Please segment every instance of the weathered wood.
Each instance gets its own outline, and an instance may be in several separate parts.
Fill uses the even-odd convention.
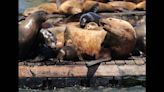
[[[107,64],[111,65],[115,65],[115,64],[114,60],[110,60],[112,61],[106,61],[105,64],[106,64],[109,65]]]
[[[130,12],[125,12],[113,13],[99,13],[100,15],[111,16],[116,15],[116,16],[120,15],[118,16],[129,15],[145,15],[147,13],[144,11],[134,11]]]
[[[134,57],[134,61],[137,65],[141,65],[145,63],[143,59],[139,57]]]
[[[142,58],[145,63],[146,63],[146,57],[144,57]]]
[[[135,65],[136,63],[135,64],[134,60],[125,60],[125,63],[128,65]]]
[[[62,66],[36,66],[32,67],[26,66],[19,66],[19,77],[85,77],[89,76],[89,75],[88,71],[92,71],[92,70],[87,70],[90,68],[88,68],[84,65],[66,65]],[[92,76],[116,76],[133,75],[145,75],[145,65],[137,66],[139,65],[124,65],[120,66],[116,65],[100,65],[97,69],[97,70],[92,69],[94,70],[93,71],[95,71],[94,75]]]
[[[118,65],[124,65],[125,63],[125,61],[123,60],[114,60],[115,64]]]

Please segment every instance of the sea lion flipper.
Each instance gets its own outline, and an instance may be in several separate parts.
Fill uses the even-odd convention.
[[[97,3],[91,7],[88,11],[96,13],[97,12],[98,12],[99,7],[99,3]]]
[[[99,59],[98,60],[88,61],[86,62],[86,66],[89,67],[102,62],[111,60],[111,57],[107,58]]]

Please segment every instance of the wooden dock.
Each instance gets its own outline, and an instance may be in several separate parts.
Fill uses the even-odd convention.
[[[69,87],[77,85],[83,86],[94,87],[100,86],[109,87],[132,86],[141,85],[145,86],[146,76],[146,59],[144,56],[143,58],[137,57],[133,57],[128,60],[114,60],[101,63],[90,67],[86,67],[85,62],[68,62],[58,63],[54,64],[51,62],[53,65],[47,65],[39,63],[32,64],[32,63],[23,62],[19,63],[19,87],[22,88],[42,89],[52,89],[55,87],[60,88],[65,87]],[[50,62],[46,62],[47,63],[51,64],[50,63]]]
[[[20,65],[19,68],[19,77],[86,77],[93,76],[91,77],[104,76],[120,76],[137,75],[146,75],[146,62],[145,58],[134,57],[128,60],[115,60],[104,62],[100,64],[95,65],[90,67],[87,67],[83,61],[77,62],[67,62],[66,66],[64,63],[60,63],[53,65],[44,65],[36,66]]]
[[[19,88],[23,88],[42,89],[53,89],[56,87],[69,87],[78,85],[85,86],[95,87],[96,86],[105,86],[109,87],[122,86],[130,86],[141,85],[145,86],[146,76],[146,57],[139,57],[135,56],[125,60],[116,60],[108,61],[89,67],[87,67],[84,61],[74,62],[62,62],[58,63],[50,61],[40,62],[35,63],[25,62],[19,62],[18,73],[19,73],[18,78],[19,76]],[[145,16],[146,12],[144,11],[138,11],[140,12],[112,13],[100,13],[101,16],[106,17],[112,17],[122,19],[127,21],[134,25],[141,19]],[[75,16],[74,16],[69,19],[73,18],[75,21]],[[77,16],[77,21],[79,21],[79,19]]]

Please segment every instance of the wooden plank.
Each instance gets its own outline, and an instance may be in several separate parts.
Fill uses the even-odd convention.
[[[142,58],[138,57],[134,57],[134,61],[137,65],[141,65],[145,64],[144,60]]]
[[[118,65],[124,65],[125,63],[125,61],[123,60],[114,60],[115,64]]]
[[[146,63],[146,57],[144,57],[142,58],[145,63]]]
[[[84,65],[69,65],[57,66],[53,65],[55,66],[36,66],[32,67],[26,66],[19,66],[19,77],[87,77],[89,75],[89,71],[93,73],[92,74],[94,73],[93,77],[94,76],[118,76],[135,75],[145,75],[145,65],[139,65],[141,66],[135,65],[124,65],[120,66],[116,65],[101,65],[97,68],[93,69],[90,68],[90,70]]]
[[[129,60],[124,60],[127,66],[128,65],[135,65],[135,63],[133,59]]]
[[[110,65],[115,65],[115,64],[114,60],[110,60],[112,61],[106,61],[105,64]]]
[[[116,16],[121,15],[119,16],[128,15],[145,15],[147,13],[144,11],[134,11],[130,12],[125,12],[113,13],[98,13],[101,15],[109,16],[118,15]]]

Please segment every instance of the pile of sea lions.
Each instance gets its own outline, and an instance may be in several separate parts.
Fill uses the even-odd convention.
[[[35,7],[29,8],[24,11],[23,15],[25,19],[19,20],[19,60],[23,61],[24,60],[32,59],[37,62],[51,59],[58,60],[55,62],[74,61],[80,61],[78,60],[87,61],[91,61],[86,63],[89,66],[105,61],[108,61],[112,59],[120,59],[129,57],[137,52],[141,55],[146,56],[146,27],[145,22],[146,18],[145,16],[139,21],[137,23],[135,27],[127,21],[121,19],[109,17],[107,18],[102,16],[98,14],[98,12],[107,11],[113,12],[118,11],[124,12],[124,10],[130,11],[136,9],[137,4],[146,5],[141,3],[147,1],[143,0],[124,0],[120,1],[116,0],[109,1],[111,0],[51,0],[51,3],[44,3]],[[141,7],[138,6],[140,10],[145,10],[145,6]],[[131,1],[138,1],[137,3]],[[93,61],[95,63],[89,63]]]

